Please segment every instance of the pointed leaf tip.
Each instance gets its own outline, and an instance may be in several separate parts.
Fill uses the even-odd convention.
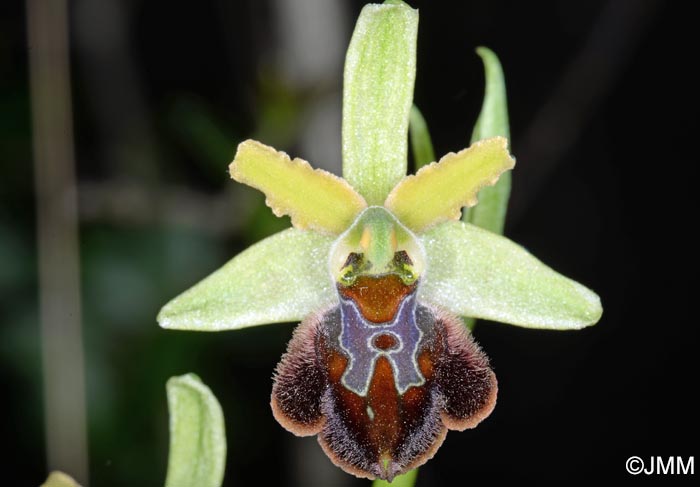
[[[485,76],[485,90],[483,104],[472,134],[471,143],[491,137],[498,136],[509,138],[509,124],[505,81],[502,67],[496,54],[486,47],[480,47],[475,50],[483,61]],[[499,234],[503,232],[511,185],[511,173],[504,173],[495,185],[483,188],[478,195],[479,205],[464,211],[462,220]]]
[[[448,153],[440,161],[421,168],[416,175],[406,177],[394,188],[387,198],[385,204],[403,223],[416,232],[421,232],[442,221],[451,219],[456,220],[460,218],[462,207],[474,206],[477,202],[477,193],[485,186],[495,184],[501,174],[514,167],[515,162],[508,152],[506,139],[502,137],[496,137],[481,141],[457,153]]]
[[[309,229],[328,234],[338,234],[345,230],[362,210],[367,206],[364,200],[346,181],[328,172],[318,169],[313,169],[308,162],[299,158],[292,159],[286,154],[254,140],[247,140],[239,144],[235,158],[229,167],[231,177],[238,182],[251,186],[263,192],[266,196],[266,203],[277,216],[289,215],[295,228]]]
[[[472,134],[472,142],[496,136],[510,137],[505,78],[502,66],[496,54],[491,50],[483,46],[477,48],[476,52],[483,62],[485,79],[484,98],[479,116]]]

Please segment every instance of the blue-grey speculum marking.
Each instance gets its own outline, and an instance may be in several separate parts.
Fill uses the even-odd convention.
[[[416,304],[415,293],[410,293],[401,303],[393,321],[378,324],[367,321],[362,315],[356,304],[350,299],[341,298],[341,330],[339,341],[342,348],[349,356],[349,364],[341,379],[344,386],[362,397],[367,394],[376,363],[380,356],[386,357],[391,365],[398,394],[403,394],[409,387],[423,385],[425,380],[419,369],[416,356],[422,333],[417,325],[415,316]],[[374,342],[375,338],[387,334],[398,340],[398,345],[387,349],[379,349]]]

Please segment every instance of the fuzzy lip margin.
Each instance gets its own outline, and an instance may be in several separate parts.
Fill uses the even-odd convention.
[[[303,436],[319,435],[318,441],[333,463],[347,472],[360,477],[390,479],[424,463],[432,457],[442,443],[448,430],[462,431],[474,427],[493,411],[497,396],[497,381],[486,356],[459,319],[444,309],[422,306],[422,317],[428,309],[433,325],[441,333],[433,334],[431,340],[439,339],[443,347],[434,358],[435,362],[427,382],[418,389],[426,390],[430,411],[417,423],[396,418],[397,424],[413,424],[414,430],[407,433],[412,445],[425,445],[420,451],[395,450],[390,455],[390,466],[384,470],[379,457],[374,457],[370,446],[352,439],[363,437],[351,432],[361,424],[342,413],[345,403],[339,399],[348,395],[355,398],[359,412],[377,400],[372,394],[364,397],[356,396],[351,391],[339,392],[341,372],[326,363],[322,357],[329,357],[325,347],[331,346],[345,357],[346,353],[328,339],[329,324],[339,317],[337,305],[312,314],[297,327],[285,353],[275,371],[271,402],[272,414],[284,428],[296,435]],[[371,422],[376,419],[367,417],[362,421],[371,421],[361,428],[372,428]],[[424,341],[422,348],[438,349]],[[403,395],[397,395],[393,400],[402,401]]]

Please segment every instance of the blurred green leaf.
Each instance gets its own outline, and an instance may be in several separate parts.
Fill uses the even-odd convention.
[[[73,478],[66,474],[62,472],[58,471],[54,471],[49,474],[47,480],[39,487],[81,487]]]
[[[483,104],[471,138],[472,143],[484,139],[496,136],[510,137],[505,82],[502,67],[496,55],[486,47],[478,47],[477,52],[484,64],[486,85]],[[499,234],[503,232],[511,185],[511,175],[509,172],[502,175],[496,185],[482,189],[478,196],[479,203],[473,208],[464,211],[462,220]]]
[[[271,323],[300,321],[310,313],[318,309],[320,304],[337,299],[328,269],[327,261],[333,238],[292,228],[274,235],[248,248],[205,279],[164,306],[157,318],[160,325],[165,328],[201,331],[217,331]]]
[[[171,378],[167,384],[167,394],[170,417],[170,445],[167,477],[165,483],[166,487],[217,487],[221,485],[224,475],[226,455],[226,442],[223,412],[216,398],[208,387],[194,374],[188,374]]]
[[[271,212],[269,207],[265,203],[265,198],[264,194],[252,188],[244,187],[242,193],[249,199],[252,210],[246,219],[243,227],[240,233],[244,236],[247,243],[252,244],[291,227],[291,220],[288,216],[278,217]]]
[[[432,162],[436,161],[433,146],[427,124],[422,114],[416,105],[414,104],[411,109],[409,121],[409,129],[412,152],[414,157],[415,171]]]
[[[554,329],[577,329],[596,324],[602,313],[600,299],[594,292],[556,272],[541,262],[520,246],[505,238],[470,224],[459,221],[450,221],[430,229],[420,237],[425,249],[428,263],[419,298],[443,307],[459,315],[486,319],[531,328]]]
[[[416,67],[416,47],[418,20],[418,12],[402,2],[388,2],[382,5],[365,5],[357,22],[346,57],[344,76],[342,137],[343,151],[343,176],[366,200],[369,205],[381,205],[392,188],[405,176],[407,168],[407,143],[409,115],[412,102]]]
[[[169,122],[178,135],[180,140],[190,152],[195,160],[205,165],[210,174],[218,181],[234,151],[237,137],[234,136],[233,131],[224,126],[215,118],[213,110],[200,101],[191,97],[180,97],[174,103],[168,115]]]
[[[253,133],[249,134],[249,138],[263,141],[275,147],[289,147],[298,141],[305,111],[313,97],[313,93],[300,92],[284,82],[284,77],[277,72],[263,67],[260,71],[259,76],[255,103],[258,115],[256,120],[257,126]]]

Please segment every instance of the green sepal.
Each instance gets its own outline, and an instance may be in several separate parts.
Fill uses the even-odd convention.
[[[164,328],[201,331],[218,331],[272,323],[299,321],[324,304],[337,299],[328,268],[328,257],[333,238],[315,233],[291,228],[278,233],[250,247],[235,257],[221,268],[164,306],[157,318],[160,325]]]
[[[402,2],[388,2],[381,5],[371,4],[364,7],[357,22],[346,56],[344,76],[342,131],[343,176],[365,199],[369,205],[381,205],[389,192],[406,175],[409,114],[412,102],[416,67],[416,51],[418,12]]]
[[[602,309],[599,297],[593,292],[582,285],[556,272],[541,262],[520,246],[505,238],[470,224],[458,221],[444,223],[430,230],[420,237],[428,259],[424,282],[420,290],[420,298],[463,316],[486,319],[531,328],[554,329],[578,329],[595,324],[601,317]]]

